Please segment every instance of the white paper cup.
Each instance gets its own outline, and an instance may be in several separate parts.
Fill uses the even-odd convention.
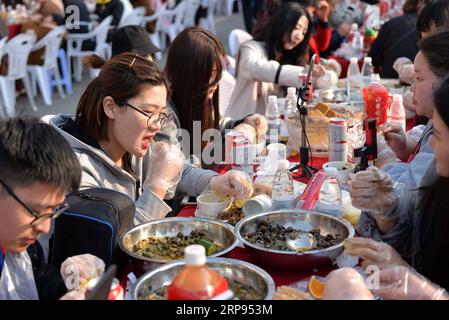
[[[208,218],[215,219],[217,218],[219,213],[223,212],[223,210],[227,207],[229,203],[229,199],[225,197],[221,197],[214,193],[206,193],[197,197],[197,203],[198,209],[203,216]]]
[[[245,216],[250,216],[259,213],[266,212],[272,209],[272,201],[271,197],[265,194],[260,194],[248,200],[244,205],[242,209],[245,214]]]

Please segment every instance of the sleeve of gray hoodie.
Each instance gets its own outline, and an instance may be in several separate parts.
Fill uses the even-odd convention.
[[[162,200],[151,191],[144,189],[139,199],[135,201],[136,209],[134,220],[134,226],[154,220],[164,218],[171,210],[170,206],[169,206]],[[82,176],[80,189],[85,189],[99,187],[106,187],[100,181],[100,177],[96,178],[96,174],[84,168],[82,171]],[[134,199],[134,195],[127,195]],[[120,189],[115,191],[121,191]]]
[[[387,243],[392,246],[403,256],[409,256],[411,251],[412,243],[413,217],[415,213],[415,207],[416,192],[409,192],[401,197],[393,210],[397,213],[398,216],[396,224],[389,230],[385,233],[383,233],[378,229],[376,221],[370,212],[362,212],[359,222],[356,228],[356,232],[362,237],[369,238]]]
[[[134,219],[134,225],[137,225],[151,221],[164,218],[172,209],[162,200],[151,191],[152,190],[144,189],[142,193],[138,200],[135,202],[136,206],[136,211]]]
[[[399,251],[406,252],[409,240],[412,222],[409,217],[413,217],[416,195],[416,189],[420,186],[424,176],[433,162],[435,157],[428,143],[428,138],[423,143],[421,150],[410,163],[397,163],[385,165],[381,170],[386,172],[396,181],[403,184],[406,190],[393,210],[396,216],[399,216],[398,222],[387,233],[382,234],[377,227],[377,223],[370,213],[364,211],[361,216],[356,230],[361,236],[374,239],[378,241],[382,241],[394,246]]]
[[[181,194],[186,194],[190,196],[195,197],[202,193],[208,185],[211,178],[219,174],[211,170],[204,170],[206,169],[197,168],[190,164],[185,164],[183,169],[182,176],[181,180],[177,186],[176,193]]]

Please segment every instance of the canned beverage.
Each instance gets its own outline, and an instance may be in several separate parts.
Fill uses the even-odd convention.
[[[239,132],[231,130],[231,131],[226,132],[225,137],[225,160],[226,164],[233,164],[233,153],[234,139],[240,138],[244,138],[243,134]]]
[[[252,143],[244,137],[238,137],[233,140],[232,149],[231,147],[232,153],[232,162],[233,166],[231,167],[235,170],[245,171],[249,176],[253,176],[253,162],[257,155],[257,150],[256,145]]]
[[[346,162],[348,157],[348,152],[347,129],[348,125],[346,120],[341,118],[331,118],[329,125],[329,146],[328,161],[342,161]]]
[[[114,278],[112,282],[108,297],[108,300],[124,300],[124,290],[119,281],[117,278]],[[95,287],[97,285],[101,278],[97,277],[98,278],[91,279],[88,283],[87,287],[86,296],[86,298],[89,294]]]

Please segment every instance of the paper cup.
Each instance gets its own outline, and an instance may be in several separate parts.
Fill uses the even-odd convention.
[[[227,207],[229,203],[229,199],[225,197],[221,197],[214,193],[206,193],[197,197],[197,203],[198,209],[201,213],[203,215],[208,218],[215,219],[217,218],[219,213],[223,212],[223,210]]]
[[[250,216],[258,213],[265,212],[266,212],[272,209],[272,201],[271,197],[265,194],[260,194],[248,200],[244,205],[242,209],[245,214],[245,216]]]

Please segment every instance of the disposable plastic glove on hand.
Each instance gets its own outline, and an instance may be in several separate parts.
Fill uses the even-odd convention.
[[[385,140],[390,148],[393,150],[398,157],[406,152],[407,144],[406,134],[405,133],[401,126],[396,124],[390,125],[392,124],[388,124],[383,127],[383,131],[385,138]]]
[[[388,145],[383,136],[378,136],[377,142],[377,146],[378,152],[376,162],[376,167],[380,169],[385,165],[389,163],[393,163],[397,162],[397,158],[395,154],[392,150]]]
[[[403,192],[403,185],[395,182],[391,179],[389,175],[379,170],[378,168],[371,166],[365,171],[361,171],[356,174],[351,176],[352,183],[350,193],[353,206],[365,211],[369,211],[377,219],[388,221],[397,218],[397,212],[393,210],[399,198]]]
[[[152,143],[150,151],[149,168],[148,166],[147,176],[144,182],[144,188],[148,188],[162,198],[169,199],[173,197],[178,183],[181,179],[183,166],[185,161],[185,157],[178,144],[172,144],[160,141],[158,142]]]
[[[408,84],[412,84],[414,81],[415,74],[413,62],[409,59],[405,57],[397,58],[393,65],[393,69],[398,73],[399,77],[400,80]]]
[[[384,299],[397,300],[449,300],[449,295],[444,289],[433,283],[418,273],[413,269],[402,266],[394,266],[380,271],[380,288],[372,290],[379,296]]]
[[[363,260],[362,267],[366,268],[371,265],[374,265],[382,269],[395,265],[409,266],[408,265],[397,252],[393,247],[383,242],[379,242],[372,239],[359,237],[345,240],[344,245],[345,248],[344,255],[357,256]]]
[[[213,177],[210,181],[209,186],[212,191],[221,196],[228,196],[233,197],[237,200],[241,201],[245,201],[251,197],[253,193],[253,184],[250,178],[246,173],[232,170],[223,175]]]
[[[244,121],[246,123],[250,125],[256,129],[257,133],[257,142],[260,140],[264,140],[266,136],[266,133],[268,129],[268,125],[267,120],[263,115],[257,114],[252,114],[254,115],[247,116]]]
[[[105,265],[103,261],[99,258],[93,255],[89,254],[84,254],[67,258],[61,265],[60,272],[68,290],[76,290],[86,288],[89,280],[99,277],[103,275],[105,269]]]
[[[323,300],[373,300],[374,298],[370,290],[366,288],[365,281],[363,277],[353,268],[343,268],[330,272],[326,279],[326,284],[323,295]]]

